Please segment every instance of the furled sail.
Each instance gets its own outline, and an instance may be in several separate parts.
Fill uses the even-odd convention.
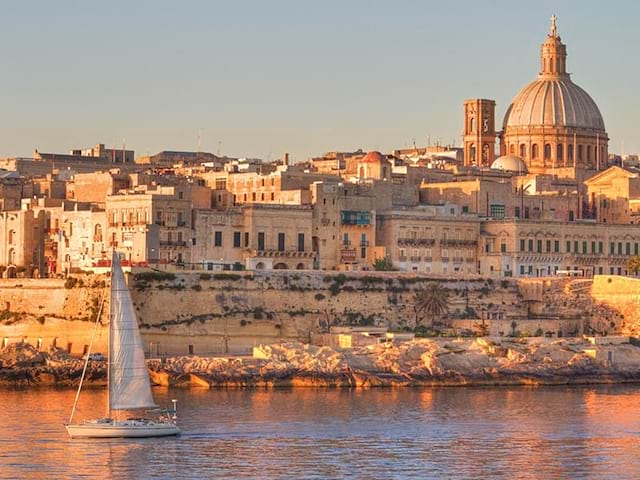
[[[110,409],[117,410],[156,407],[151,391],[150,382],[145,360],[143,346],[131,297],[117,254],[114,252],[112,260],[111,287],[110,350],[109,356],[110,380],[109,391]]]

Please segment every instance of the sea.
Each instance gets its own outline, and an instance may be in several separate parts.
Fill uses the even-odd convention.
[[[608,385],[565,387],[483,387],[352,389],[297,388],[256,390],[232,389],[221,390],[153,388],[157,403],[167,405],[177,398],[179,424],[183,432],[179,437],[152,439],[114,439],[92,440],[69,438],[62,424],[67,421],[75,395],[72,389],[0,389],[0,478],[22,479],[107,478],[130,479],[341,479],[627,479],[640,478],[640,385]],[[76,419],[104,416],[105,389],[91,388],[83,391]]]

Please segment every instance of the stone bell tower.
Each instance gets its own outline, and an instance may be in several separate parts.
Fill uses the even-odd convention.
[[[495,159],[495,143],[496,139],[495,122],[495,101],[487,99],[469,99],[464,102],[465,116],[465,122],[463,139],[464,147],[464,165],[490,166]]]

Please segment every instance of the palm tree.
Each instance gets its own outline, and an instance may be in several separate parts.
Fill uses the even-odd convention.
[[[640,256],[632,256],[627,262],[626,267],[627,271],[631,274],[637,275],[640,271]]]
[[[449,308],[449,291],[439,283],[435,282],[430,282],[421,290],[416,292],[414,300],[414,309],[416,316],[416,325],[420,324],[420,314],[425,313],[430,317],[433,325],[435,319],[447,313]]]

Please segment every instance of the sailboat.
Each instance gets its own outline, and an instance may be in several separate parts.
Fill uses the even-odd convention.
[[[145,359],[142,341],[130,293],[126,283],[118,254],[114,251],[112,261],[111,275],[108,368],[108,395],[106,408],[107,414],[103,419],[87,420],[82,423],[72,423],[91,353],[91,348],[100,318],[99,313],[95,324],[92,337],[86,357],[81,379],[69,420],[65,427],[71,437],[114,438],[155,437],[177,435],[180,431],[176,424],[176,400],[173,400],[173,409],[162,411],[155,420],[144,418],[119,418],[123,411],[158,408],[153,398]]]

